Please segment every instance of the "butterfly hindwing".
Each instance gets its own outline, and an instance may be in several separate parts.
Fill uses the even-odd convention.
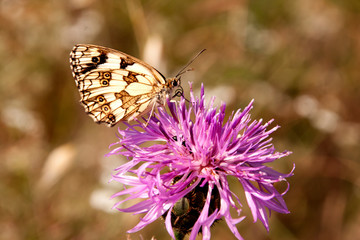
[[[159,93],[166,83],[166,79],[158,71],[142,61],[121,52],[107,48],[98,46],[81,44],[74,47],[70,55],[70,62],[74,78],[81,96],[81,102],[85,108],[85,110],[96,122],[100,123],[104,122],[111,126],[115,125],[118,121],[127,120],[131,120],[149,111],[151,107],[156,101]]]

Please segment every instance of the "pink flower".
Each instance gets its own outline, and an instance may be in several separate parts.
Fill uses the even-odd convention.
[[[112,179],[124,184],[125,189],[117,193],[114,197],[126,195],[125,199],[117,203],[115,207],[121,212],[145,213],[145,215],[135,227],[127,232],[136,232],[160,217],[164,216],[167,229],[172,238],[181,239],[183,235],[190,233],[190,239],[193,240],[200,231],[205,239],[211,239],[210,227],[216,221],[223,218],[237,239],[242,239],[235,225],[244,219],[240,215],[242,206],[239,199],[230,189],[228,177],[237,179],[243,187],[247,201],[255,221],[260,220],[268,231],[268,216],[272,210],[282,213],[289,213],[282,196],[287,192],[279,193],[272,184],[284,180],[293,174],[293,170],[287,174],[280,173],[265,165],[290,154],[290,151],[276,152],[269,137],[279,126],[268,129],[271,122],[251,121],[249,113],[252,107],[253,100],[243,111],[238,110],[225,120],[225,104],[221,105],[219,109],[213,106],[213,99],[209,105],[205,106],[203,85],[199,99],[195,98],[191,89],[191,98],[188,108],[184,99],[178,103],[167,101],[170,114],[162,107],[158,107],[158,113],[151,118],[147,126],[139,121],[134,125],[127,124],[128,128],[124,130],[119,130],[119,141],[111,145],[118,146],[107,155],[119,154],[127,157],[129,161],[116,169]],[[122,203],[135,199],[143,199],[129,208],[121,208]],[[230,208],[237,209],[238,216],[233,218],[230,214]]]

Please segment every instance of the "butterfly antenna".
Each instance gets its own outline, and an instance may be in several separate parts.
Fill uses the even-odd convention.
[[[190,64],[192,64],[195,60],[197,58],[207,49],[203,49],[193,57],[179,72],[176,76],[176,78],[188,71],[192,71],[193,69],[191,68],[187,69]]]

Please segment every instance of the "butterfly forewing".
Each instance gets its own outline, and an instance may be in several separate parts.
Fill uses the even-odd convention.
[[[96,122],[100,123],[104,122],[111,126],[115,125],[118,121],[131,120],[144,114],[149,111],[154,104],[158,101],[163,88],[167,88],[164,76],[154,68],[140,60],[119,51],[108,48],[92,45],[81,44],[75,46],[70,55],[70,64],[75,81],[81,96],[81,101],[86,111]],[[167,89],[166,92],[171,90]]]

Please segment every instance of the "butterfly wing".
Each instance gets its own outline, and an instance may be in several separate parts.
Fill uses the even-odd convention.
[[[93,45],[82,44],[74,46],[70,56],[70,64],[75,81],[81,96],[81,101],[86,111],[93,119],[96,123],[106,123],[110,126],[115,125],[118,121],[131,120],[144,114],[150,110],[152,106],[156,102],[156,98],[166,82],[165,77],[154,68],[140,60],[119,51],[108,48]]]

